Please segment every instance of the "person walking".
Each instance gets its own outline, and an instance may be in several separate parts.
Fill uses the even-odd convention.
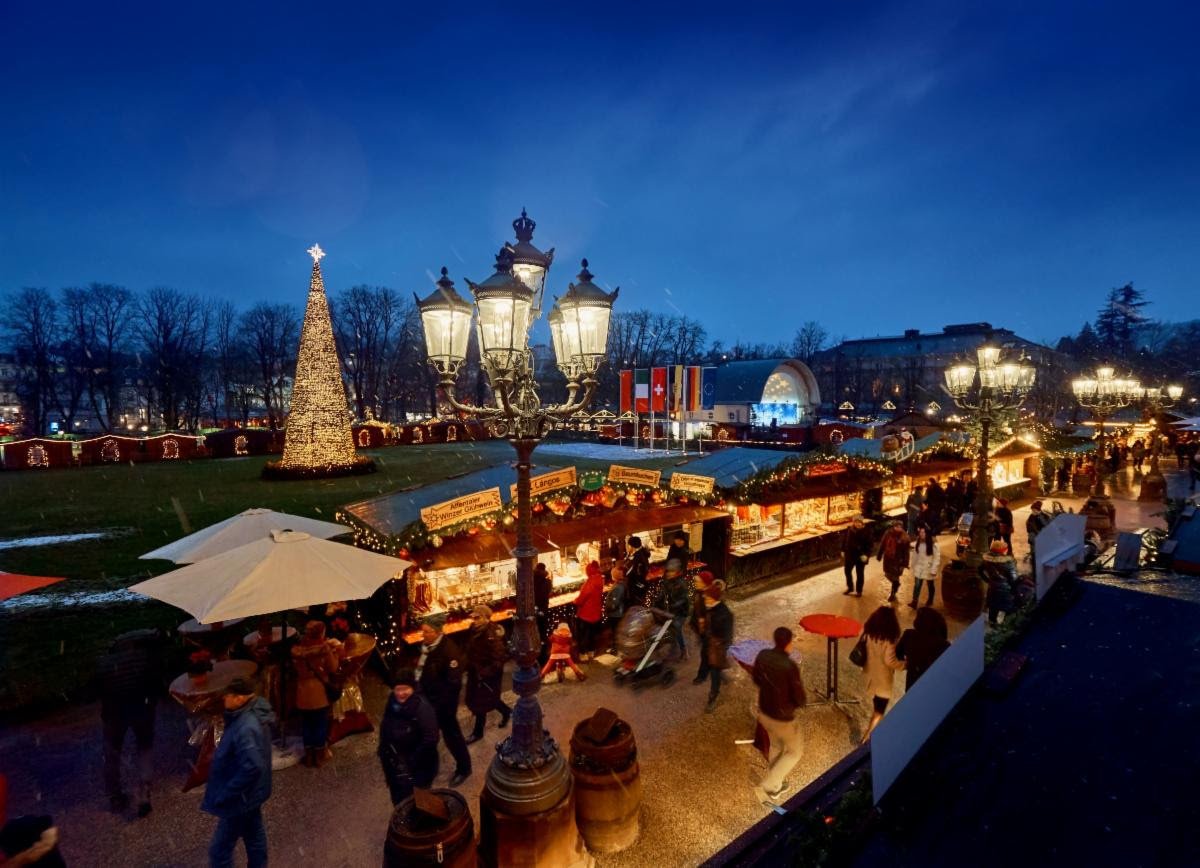
[[[927,582],[928,590],[926,606],[932,606],[935,598],[935,590],[940,568],[940,551],[932,534],[924,527],[919,527],[913,551],[912,566],[914,578],[914,587],[910,607],[915,609],[918,605],[922,584]]]
[[[688,654],[685,635],[683,629],[688,620],[690,605],[689,593],[683,567],[679,560],[671,559],[666,562],[663,581],[664,601],[666,609],[671,616],[677,647],[680,653],[681,659],[687,659]]]
[[[910,493],[905,503],[907,523],[906,532],[911,536],[915,536],[918,521],[921,515],[921,509],[924,502],[923,488],[920,486],[915,486]]]
[[[219,818],[209,849],[209,868],[228,868],[233,865],[233,852],[240,838],[246,850],[248,868],[261,868],[268,864],[268,844],[260,807],[272,793],[271,741],[270,728],[275,716],[267,700],[255,695],[254,683],[243,677],[235,677],[223,695],[224,731],[213,755],[201,809]]]
[[[126,733],[132,730],[136,751],[138,817],[146,817],[151,811],[152,752],[157,702],[163,691],[163,658],[162,635],[156,630],[141,629],[124,633],[115,639],[108,653],[97,661],[97,676],[100,688],[104,754],[104,784],[112,812],[121,813],[129,806],[129,799],[121,785],[121,757]]]
[[[452,788],[460,785],[472,774],[472,761],[457,718],[462,684],[463,669],[459,650],[442,634],[443,621],[439,618],[428,618],[421,624],[422,640],[421,653],[416,668],[417,683],[421,693],[433,706],[439,728],[446,746],[457,765],[449,783]]]
[[[926,487],[925,496],[925,502],[928,507],[929,519],[933,532],[936,536],[944,526],[943,521],[943,514],[946,503],[945,491],[936,478],[930,478]]]
[[[437,745],[439,732],[435,710],[425,697],[416,692],[416,675],[414,670],[406,668],[398,671],[392,680],[392,687],[380,725],[378,754],[394,807],[411,795],[415,787],[429,788],[436,777],[439,763]]]
[[[884,575],[891,584],[891,590],[887,602],[895,602],[903,573],[909,566],[911,540],[897,520],[890,524],[888,529],[881,538],[877,553],[877,559],[882,562]]]
[[[586,568],[586,578],[574,601],[577,625],[576,632],[582,661],[587,662],[595,656],[597,642],[603,625],[604,579],[598,562],[590,561]]]
[[[842,549],[846,587],[845,595],[856,594],[861,598],[864,585],[865,566],[869,559],[872,546],[871,534],[861,517],[854,517],[851,528],[843,536]]]
[[[318,768],[329,758],[328,741],[331,704],[337,699],[334,683],[340,663],[341,643],[326,637],[326,626],[322,621],[312,620],[305,625],[304,637],[290,650],[297,679],[295,691],[296,708],[300,711],[305,755],[301,761],[304,766]]]
[[[868,695],[872,703],[872,715],[862,739],[863,744],[868,741],[873,730],[882,718],[892,697],[894,677],[894,672],[905,668],[905,663],[896,657],[896,646],[901,634],[899,623],[894,610],[887,606],[879,606],[864,624],[864,634],[866,638],[866,663],[864,668]]]
[[[549,627],[549,616],[550,600],[553,589],[553,582],[545,563],[538,562],[534,568],[533,576],[535,611],[535,618],[540,642],[539,653],[539,662],[544,663],[548,659]]]
[[[709,696],[705,711],[710,713],[715,710],[722,679],[722,672],[729,667],[727,651],[733,640],[734,626],[734,617],[723,600],[725,584],[722,580],[714,580],[705,591],[705,610],[699,621],[701,630],[700,667],[692,684],[698,684],[708,679],[710,683]]]
[[[1030,554],[1030,563],[1036,565],[1035,552],[1036,538],[1041,532],[1053,519],[1043,511],[1043,501],[1036,500],[1031,504],[1030,513],[1026,520],[1026,528]]]
[[[511,715],[511,709],[501,698],[504,667],[507,655],[502,628],[491,621],[492,611],[487,605],[478,605],[472,610],[471,624],[466,647],[466,663],[467,669],[466,702],[468,708],[474,715],[474,727],[471,735],[464,740],[468,745],[480,740],[483,736],[487,714],[492,711],[498,711],[501,717],[498,727],[502,729],[507,726]]]
[[[626,605],[639,605],[648,606],[648,579],[650,554],[638,536],[630,536],[628,542],[628,552],[624,566],[625,573],[628,586]]]
[[[770,746],[767,770],[757,788],[760,801],[776,801],[786,790],[785,778],[801,758],[803,745],[802,734],[795,711],[806,704],[806,695],[798,665],[790,656],[793,634],[791,630],[782,626],[775,629],[773,636],[774,648],[761,650],[755,659],[752,672],[753,681],[759,689],[757,719],[770,738]]]
[[[1014,517],[1006,499],[998,498],[995,511],[996,525],[996,538],[1003,540],[1009,552],[1012,552],[1012,534],[1014,527]]]
[[[609,642],[608,653],[612,654],[616,652],[616,638],[617,628],[626,610],[628,588],[623,567],[620,563],[615,563],[611,569],[611,577],[612,583],[608,591],[605,603],[605,619],[609,634]]]
[[[918,680],[950,645],[948,638],[948,628],[944,617],[933,608],[926,606],[918,610],[913,627],[904,631],[896,647],[896,658],[905,662],[906,684],[906,691],[911,690]]]
[[[989,623],[994,626],[1002,622],[1004,615],[1014,610],[1016,602],[1016,588],[1018,579],[1015,561],[1004,542],[1000,540],[994,540],[989,551],[984,555],[980,573],[987,585],[986,601]]]
[[[1200,450],[1192,450],[1191,456],[1188,464],[1190,476],[1190,490],[1194,491],[1200,479]]]
[[[947,484],[945,491],[946,501],[946,523],[948,527],[954,526],[967,507],[965,503],[965,486],[961,477],[956,475],[951,477]]]
[[[1146,446],[1142,439],[1138,439],[1133,444],[1131,450],[1131,454],[1134,466],[1137,471],[1141,472],[1146,453]]]

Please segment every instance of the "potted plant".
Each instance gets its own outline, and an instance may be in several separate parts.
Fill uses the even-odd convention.
[[[187,673],[193,685],[202,686],[207,683],[209,675],[213,669],[212,653],[206,649],[200,649],[189,654],[187,669]]]

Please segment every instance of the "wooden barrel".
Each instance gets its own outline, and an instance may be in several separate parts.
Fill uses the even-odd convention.
[[[456,791],[448,789],[435,789],[430,792],[442,801],[449,815],[445,821],[416,810],[415,798],[411,797],[397,805],[390,821],[384,849],[383,868],[415,868],[419,866],[442,866],[446,868],[474,868],[476,864],[476,850],[474,844],[474,825],[466,800]]]
[[[970,567],[965,561],[953,560],[948,563],[941,573],[941,593],[946,614],[961,620],[972,620],[977,617],[983,609],[985,585],[980,577],[978,569]]]
[[[632,845],[638,839],[640,824],[639,820],[642,792],[635,739],[628,723],[618,718],[606,737],[599,741],[593,739],[588,732],[591,721],[589,717],[576,726],[571,738],[570,765],[575,784],[576,819],[579,830],[591,852],[616,853]]]

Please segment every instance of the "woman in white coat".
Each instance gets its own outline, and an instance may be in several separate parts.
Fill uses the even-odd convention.
[[[918,529],[910,566],[914,575],[914,588],[910,607],[916,609],[919,603],[919,597],[923,582],[928,584],[927,606],[934,605],[935,584],[939,574],[941,555],[935,539],[926,526],[921,525]]]
[[[862,740],[864,744],[883,716],[892,696],[895,671],[904,669],[906,664],[896,656],[896,646],[901,634],[900,625],[894,610],[889,606],[880,606],[866,621],[863,631],[866,638],[866,660],[864,671],[867,684],[867,695],[873,706],[871,718]]]

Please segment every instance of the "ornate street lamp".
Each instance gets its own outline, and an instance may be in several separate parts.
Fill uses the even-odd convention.
[[[474,309],[481,359],[493,392],[492,403],[481,407],[463,403],[456,396],[456,377],[466,357],[466,329],[472,314],[471,305],[458,296],[444,271],[437,290],[420,304],[430,362],[452,409],[482,421],[495,436],[507,438],[517,452],[516,611],[513,642],[517,664],[512,683],[518,698],[512,714],[512,733],[498,746],[481,799],[481,855],[492,864],[531,864],[535,852],[569,865],[580,852],[573,811],[571,774],[554,739],[544,730],[542,710],[536,696],[541,684],[537,656],[540,643],[536,624],[533,571],[538,552],[532,543],[531,454],[546,433],[590,405],[597,383],[596,374],[605,357],[611,310],[619,290],[607,293],[594,284],[585,259],[578,279],[556,303],[547,317],[557,364],[567,378],[568,399],[563,404],[542,406],[534,376],[533,356],[529,348],[529,330],[537,314],[551,254],[543,254],[540,273],[526,260],[520,273],[514,257],[524,255],[534,224],[524,213],[516,223],[519,245],[503,247],[496,258],[496,272],[480,284],[467,281],[475,300]],[[556,837],[558,844],[547,844],[546,836]],[[520,276],[538,283],[531,287]]]
[[[1114,367],[1102,366],[1096,369],[1094,376],[1078,378],[1072,381],[1072,389],[1078,405],[1092,411],[1098,422],[1098,437],[1093,490],[1081,511],[1087,518],[1087,529],[1097,531],[1103,538],[1110,539],[1115,531],[1115,508],[1104,489],[1105,436],[1104,423],[1112,414],[1142,397],[1142,388],[1136,380],[1116,377]]]
[[[535,320],[540,315],[546,276],[554,256],[554,247],[544,253],[531,243],[536,225],[523,208],[520,216],[512,224],[517,240],[516,244],[507,244],[513,256],[513,273],[534,292],[533,314]]]
[[[1144,502],[1162,502],[1166,492],[1166,481],[1160,469],[1159,461],[1163,436],[1157,428],[1159,418],[1163,410],[1174,406],[1182,397],[1184,387],[1177,385],[1146,387],[1143,391],[1143,399],[1151,415],[1152,423],[1155,427],[1152,437],[1149,472],[1143,477],[1138,499]]]
[[[1018,409],[1034,384],[1036,370],[1030,362],[1022,357],[1018,361],[1001,363],[1001,349],[987,342],[977,349],[977,364],[965,360],[945,370],[945,389],[958,407],[977,416],[981,425],[980,446],[976,471],[976,497],[973,505],[974,517],[971,528],[971,546],[964,558],[971,567],[978,567],[988,547],[988,516],[991,511],[993,494],[988,464],[991,425],[1001,420],[1005,414]]]

